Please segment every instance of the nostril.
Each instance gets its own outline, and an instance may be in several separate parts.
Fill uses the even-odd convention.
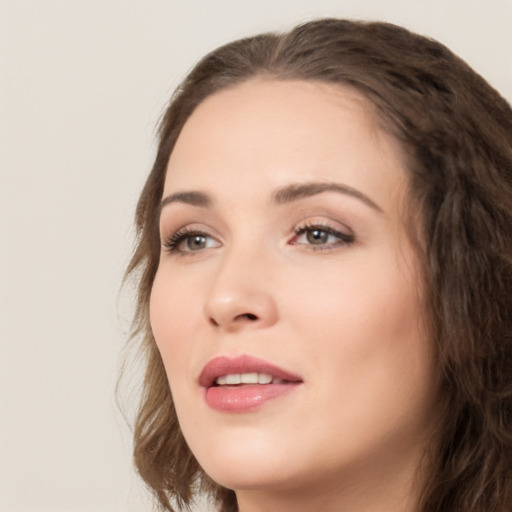
[[[255,315],[250,313],[245,313],[247,314],[243,314],[237,315],[235,319],[238,320],[244,320],[255,321],[259,318]]]
[[[253,322],[258,320],[258,316],[254,314],[250,313],[247,313],[243,314],[237,315],[231,320],[237,323],[246,321],[249,322]],[[208,321],[209,321],[210,325],[217,328],[218,327],[224,322],[220,322],[216,319],[214,317],[210,317]]]

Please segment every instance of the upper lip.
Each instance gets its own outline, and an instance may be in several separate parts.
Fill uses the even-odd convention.
[[[199,377],[199,384],[203,387],[208,387],[212,386],[218,377],[231,374],[254,373],[265,373],[286,381],[298,382],[302,382],[302,378],[267,361],[252,356],[244,355],[233,358],[225,356],[215,357],[206,364]]]

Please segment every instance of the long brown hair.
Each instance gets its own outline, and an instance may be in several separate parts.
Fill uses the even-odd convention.
[[[159,145],[155,162],[138,202],[136,214],[137,245],[128,270],[139,286],[133,337],[141,341],[146,367],[142,397],[134,431],[134,456],[138,471],[166,511],[190,503],[198,489],[211,493],[222,512],[238,510],[234,493],[215,484],[204,474],[186,444],[179,427],[163,364],[151,332],[148,310],[150,292],[159,261],[160,246],[155,218],[162,195],[167,163],[181,129],[194,109],[208,96],[259,75],[280,80],[295,79],[317,81],[354,87],[376,106],[383,127],[398,139],[409,159],[411,211],[419,220],[418,249],[429,297],[427,315],[433,340],[437,344],[442,378],[439,407],[440,419],[430,473],[418,510],[442,512],[503,512],[512,510],[512,110],[505,100],[464,62],[439,43],[390,24],[324,19],[306,23],[283,35],[265,34],[237,41],[219,48],[202,59],[174,94],[159,126]]]

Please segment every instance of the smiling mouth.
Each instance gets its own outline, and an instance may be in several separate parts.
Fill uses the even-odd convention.
[[[205,388],[216,386],[252,384],[253,385],[264,385],[302,382],[302,378],[265,360],[246,355],[233,358],[225,356],[215,357],[205,365],[198,379],[199,385]]]
[[[254,385],[283,384],[291,382],[271,375],[266,373],[251,372],[251,373],[241,373],[223,375],[218,377],[213,384],[215,386],[223,386]]]
[[[222,356],[213,359],[205,366],[198,380],[204,391],[204,398],[208,406],[217,411],[231,413],[240,413],[253,411],[259,409],[267,403],[287,395],[300,387],[303,382],[302,378],[268,362],[251,356],[243,356],[232,358]]]

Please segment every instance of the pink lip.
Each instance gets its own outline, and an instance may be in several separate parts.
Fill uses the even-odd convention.
[[[204,389],[206,402],[213,409],[224,412],[247,412],[258,408],[268,402],[288,394],[295,389],[303,382],[301,377],[276,366],[264,360],[245,355],[234,358],[230,358],[223,356],[212,359],[203,369],[198,379],[199,383]],[[286,382],[278,384],[253,385],[249,384],[233,386],[218,386],[214,384],[218,377],[230,374],[241,374],[244,373],[267,373]]]

